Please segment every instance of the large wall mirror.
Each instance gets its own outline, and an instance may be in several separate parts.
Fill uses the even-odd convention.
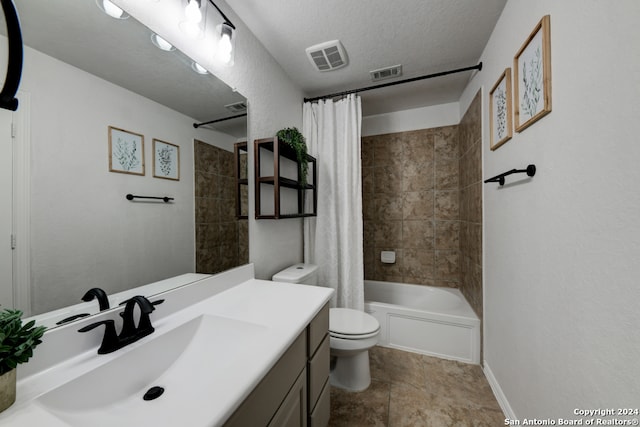
[[[152,43],[152,32],[133,18],[113,19],[98,8],[95,0],[66,0],[46,1],[26,0],[17,2],[25,47],[24,71],[18,98],[21,104],[16,114],[24,130],[16,139],[30,144],[28,165],[30,254],[29,288],[31,299],[30,315],[36,315],[78,303],[88,289],[99,286],[110,295],[187,273],[215,273],[248,262],[248,237],[246,220],[235,219],[234,144],[246,139],[246,118],[242,117],[196,128],[192,124],[236,116],[246,99],[211,74],[199,74],[189,58],[177,50],[162,51]],[[144,174],[128,174],[110,170],[109,127],[121,129],[141,141],[139,162],[144,161]],[[156,168],[154,149],[168,145],[179,162],[179,170],[168,180]],[[173,197],[171,203],[150,199],[126,200],[126,194]],[[6,62],[6,45],[1,55]]]

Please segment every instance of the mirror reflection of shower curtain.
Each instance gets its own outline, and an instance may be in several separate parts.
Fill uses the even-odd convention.
[[[362,117],[360,97],[352,94],[339,101],[323,100],[316,103],[306,102],[303,106],[303,134],[306,138],[309,154],[316,157],[318,166],[317,201],[317,217],[305,218],[304,229],[304,262],[318,264],[318,284],[336,289],[331,305],[338,307],[344,307],[364,310],[364,275],[363,242],[361,151],[361,125]]]

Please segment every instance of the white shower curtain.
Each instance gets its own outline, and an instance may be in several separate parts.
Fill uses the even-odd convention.
[[[361,162],[361,98],[355,95],[350,95],[336,103],[331,100],[320,101],[316,103],[303,103],[303,134],[306,138],[309,154],[317,158],[318,172],[318,187],[317,217],[305,219],[304,234],[304,262],[318,264],[318,279],[320,284],[334,288],[336,292],[332,301],[333,306],[364,310],[364,274],[363,241]]]

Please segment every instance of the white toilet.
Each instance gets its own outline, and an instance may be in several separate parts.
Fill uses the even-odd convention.
[[[363,391],[370,385],[370,371],[368,350],[377,343],[380,327],[379,323],[373,316],[357,310],[345,308],[330,308],[330,323],[329,327],[331,356],[335,358],[335,363],[331,365],[330,382],[333,386],[352,391]],[[278,282],[297,283],[311,285],[317,285],[317,279],[316,274],[317,266],[312,264],[296,264],[274,275],[271,280]]]

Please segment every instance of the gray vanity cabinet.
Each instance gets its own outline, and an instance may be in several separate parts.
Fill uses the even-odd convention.
[[[329,306],[325,305],[312,321],[308,328],[308,354],[309,360],[307,368],[308,374],[308,397],[309,427],[324,427],[328,424],[330,412],[329,385],[330,357],[329,334],[328,335],[329,323]]]
[[[264,426],[269,427],[326,427],[329,420],[329,353],[328,320],[329,308],[327,304],[299,336],[224,425],[226,427]]]

